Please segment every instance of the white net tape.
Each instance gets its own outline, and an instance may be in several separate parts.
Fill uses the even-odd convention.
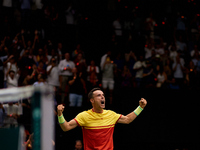
[[[2,89],[0,91],[0,102],[8,102],[19,101],[17,100],[28,98],[32,96],[35,91],[39,91],[44,94],[45,93],[49,93],[47,94],[53,93],[53,89],[50,87],[46,85],[42,86],[35,87],[33,86],[28,86],[12,88]]]

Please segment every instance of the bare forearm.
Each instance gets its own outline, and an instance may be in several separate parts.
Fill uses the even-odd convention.
[[[60,124],[61,129],[64,131],[68,131],[69,130],[68,127],[68,122],[66,121],[62,124]]]
[[[138,116],[133,112],[132,112],[127,115],[125,116],[128,118],[128,122],[126,123],[130,123]]]
[[[60,126],[63,131],[68,131],[76,127],[77,125],[76,121],[73,119],[72,120],[68,122],[65,120],[63,115],[59,116],[58,114],[58,119]]]

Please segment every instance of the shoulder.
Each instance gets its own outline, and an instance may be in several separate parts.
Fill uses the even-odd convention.
[[[92,113],[92,111],[91,110],[87,110],[87,111],[80,112],[77,116],[86,116]]]
[[[104,112],[102,113],[109,115],[113,115],[117,114],[117,113],[111,110],[104,110]]]

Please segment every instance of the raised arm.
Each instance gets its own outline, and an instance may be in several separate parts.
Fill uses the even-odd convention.
[[[76,128],[78,124],[77,124],[75,120],[72,119],[72,120],[68,122],[65,120],[62,112],[64,111],[64,107],[62,104],[57,106],[58,120],[61,127],[63,131],[68,131],[75,128],[75,126]]]
[[[121,117],[118,121],[118,123],[127,124],[131,123],[141,112],[144,108],[146,106],[147,102],[144,98],[141,98],[140,102],[139,100],[139,106],[132,112],[125,116],[123,114]]]

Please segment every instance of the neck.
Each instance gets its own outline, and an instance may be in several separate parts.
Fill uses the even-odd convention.
[[[103,113],[103,109],[95,109],[93,106],[92,110],[97,113]]]

